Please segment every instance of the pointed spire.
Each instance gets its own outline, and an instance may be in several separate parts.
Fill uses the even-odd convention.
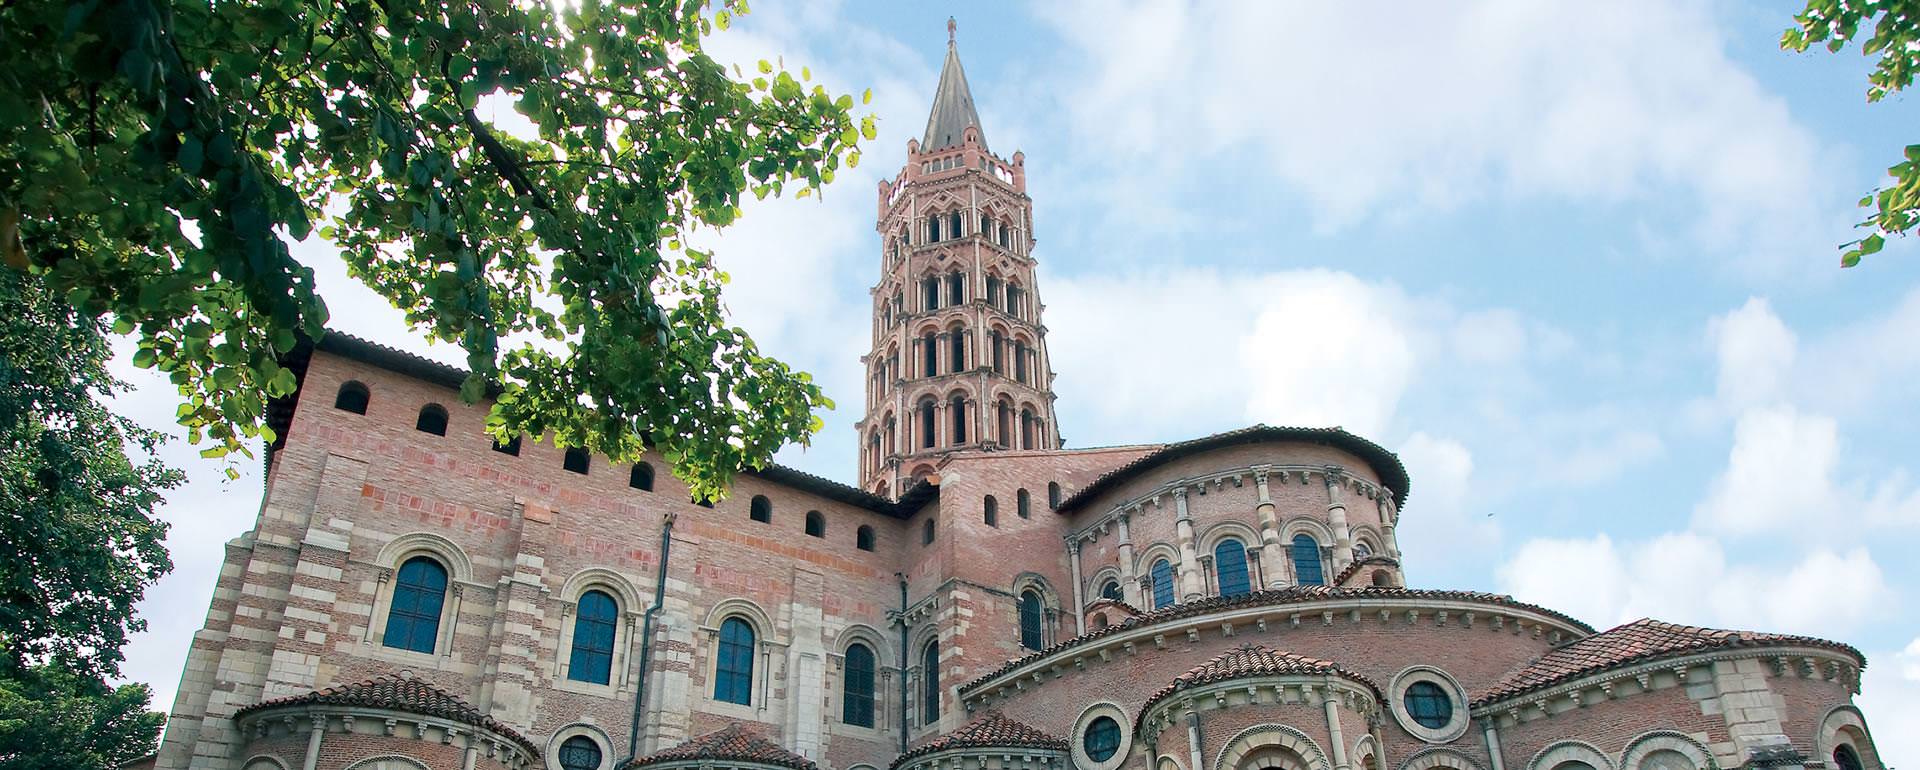
[[[965,129],[969,126],[979,128],[980,124],[955,44],[956,23],[951,17],[948,22],[949,44],[939,83],[920,150],[924,153],[962,144]],[[983,150],[987,147],[982,129],[979,142]]]

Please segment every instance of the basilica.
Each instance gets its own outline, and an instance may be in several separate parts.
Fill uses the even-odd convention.
[[[775,465],[741,474],[725,501],[695,502],[655,455],[631,465],[537,441],[497,443],[482,431],[489,404],[460,401],[462,371],[341,333],[300,345],[288,358],[300,388],[271,406],[265,495],[253,528],[230,541],[203,629],[195,634],[156,766],[216,770],[1420,770],[1678,770],[1684,768],[1883,768],[1855,696],[1866,661],[1853,646],[1817,638],[1697,627],[1647,618],[1602,631],[1566,614],[1501,595],[1419,586],[1401,556],[1398,522],[1420,514],[1407,471],[1392,451],[1339,428],[1258,425],[1178,442],[1067,449],[1057,420],[1024,154],[991,150],[951,36],[924,135],[906,143],[906,165],[876,189],[878,256],[855,486]]]

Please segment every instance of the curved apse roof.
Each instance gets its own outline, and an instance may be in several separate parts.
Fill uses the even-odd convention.
[[[1062,501],[1055,510],[1067,514],[1147,471],[1185,457],[1232,446],[1280,441],[1326,445],[1351,453],[1365,460],[1379,477],[1383,485],[1393,492],[1395,505],[1404,507],[1411,481],[1404,466],[1396,455],[1377,444],[1342,429],[1258,425],[1171,444],[1108,472]]]

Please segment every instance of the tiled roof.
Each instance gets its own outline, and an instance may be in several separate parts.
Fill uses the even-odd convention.
[[[1007,717],[997,710],[989,710],[981,716],[951,733],[926,743],[903,754],[892,763],[892,767],[897,768],[915,758],[951,749],[970,748],[1025,748],[1067,751],[1069,747],[1065,740],[1052,736],[1024,723]]]
[[[1823,648],[1844,654],[1864,663],[1864,659],[1856,648],[1843,644],[1811,637],[1712,629],[1641,619],[1551,650],[1510,674],[1475,699],[1477,706],[1560,684],[1592,674],[1632,664],[1665,657],[1745,647],[1798,646]]]
[[[1370,565],[1377,565],[1395,567],[1399,567],[1400,563],[1396,560],[1381,554],[1371,554],[1353,561],[1328,584],[1336,586],[1344,586],[1347,582],[1360,568]]]
[[[785,748],[734,721],[717,731],[696,737],[675,746],[629,762],[625,767],[634,768],[669,762],[711,760],[757,764],[801,770],[817,770],[814,762]]]
[[[1375,443],[1339,428],[1315,428],[1257,425],[1170,444],[1101,475],[1091,483],[1069,496],[1056,507],[1057,512],[1068,513],[1125,481],[1147,470],[1184,457],[1218,448],[1271,441],[1290,441],[1330,445],[1363,458],[1379,476],[1383,485],[1393,492],[1396,506],[1404,506],[1410,483],[1407,471],[1396,455]]]
[[[1155,704],[1179,691],[1206,684],[1257,676],[1313,675],[1337,675],[1365,685],[1379,698],[1379,688],[1368,678],[1345,670],[1332,662],[1277,650],[1261,645],[1249,643],[1223,653],[1177,677],[1170,683],[1151,695],[1138,712],[1144,717]]]
[[[964,696],[984,683],[1036,660],[1109,636],[1168,621],[1245,607],[1278,606],[1328,600],[1355,599],[1444,601],[1462,601],[1496,605],[1546,615],[1584,633],[1591,634],[1594,630],[1584,623],[1564,614],[1536,605],[1520,602],[1509,596],[1480,592],[1379,587],[1338,588],[1323,586],[1293,586],[1280,589],[1256,591],[1230,598],[1215,596],[1177,604],[1133,617],[1122,622],[1063,641],[1046,649],[1009,661],[1000,667],[961,686],[960,691]]]
[[[349,706],[384,709],[440,718],[489,730],[515,741],[531,753],[538,753],[537,748],[519,733],[463,700],[421,680],[393,675],[384,675],[365,681],[326,688],[299,695],[265,701],[242,709],[235,713],[236,719],[249,714],[284,707],[307,705]]]

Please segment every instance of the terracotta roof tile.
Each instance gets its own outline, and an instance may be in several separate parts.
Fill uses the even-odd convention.
[[[1864,662],[1860,652],[1851,646],[1811,637],[1713,629],[1681,625],[1646,619],[1640,619],[1554,649],[1511,673],[1475,699],[1476,706],[1556,685],[1606,670],[1664,657],[1743,647],[1786,646],[1811,646],[1839,652]]]
[[[1378,553],[1365,556],[1355,560],[1332,580],[1328,581],[1330,585],[1344,587],[1359,569],[1365,566],[1372,565],[1387,566],[1397,568],[1401,566],[1399,561],[1390,557]]]
[[[383,675],[369,680],[330,687],[299,695],[269,700],[239,710],[234,717],[278,708],[306,705],[354,706],[385,709],[435,717],[487,729],[517,742],[530,752],[537,754],[538,748],[514,730],[458,697],[418,679],[393,675]]]
[[[696,737],[675,746],[629,762],[625,767],[634,768],[667,762],[709,760],[749,763],[789,768],[793,770],[817,770],[814,762],[783,747],[735,721],[718,730]]]
[[[952,749],[969,748],[1025,748],[1067,751],[1069,747],[1065,740],[1052,736],[1024,723],[1007,717],[997,710],[989,710],[980,717],[954,731],[904,753],[891,764],[895,769],[914,758]]]
[[[986,682],[1031,662],[1109,636],[1168,621],[1242,607],[1279,606],[1326,600],[1351,599],[1399,599],[1479,602],[1534,612],[1553,618],[1581,632],[1591,634],[1593,628],[1565,614],[1536,605],[1520,602],[1509,596],[1481,592],[1380,587],[1339,588],[1324,586],[1292,586],[1286,588],[1251,592],[1234,597],[1213,596],[1177,604],[1135,616],[1122,622],[1063,641],[1043,650],[1008,661],[1000,667],[961,686],[960,691],[963,697]]]
[[[1300,675],[1321,675],[1340,676],[1366,686],[1379,698],[1379,689],[1370,679],[1342,668],[1333,662],[1278,650],[1261,645],[1249,643],[1227,651],[1191,669],[1151,695],[1138,712],[1143,718],[1155,704],[1179,691],[1202,685],[1250,677]]]

